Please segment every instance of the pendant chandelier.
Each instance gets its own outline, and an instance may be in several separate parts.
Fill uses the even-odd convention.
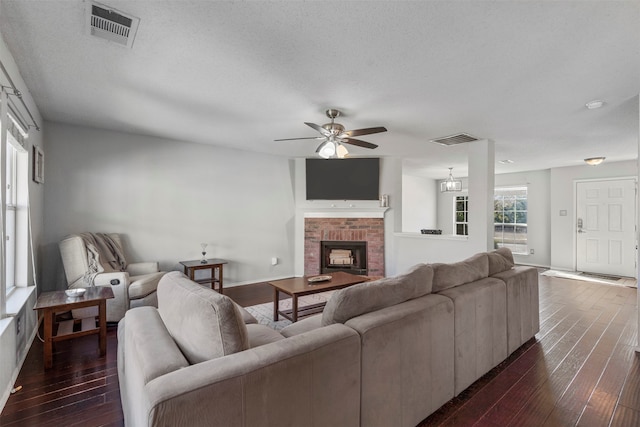
[[[441,192],[458,192],[462,191],[462,181],[454,179],[452,172],[453,167],[449,167],[449,175],[446,180],[441,182],[440,189]]]

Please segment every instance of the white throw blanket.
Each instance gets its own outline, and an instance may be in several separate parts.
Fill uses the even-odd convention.
[[[81,233],[80,236],[83,240],[87,249],[87,257],[89,268],[84,277],[84,282],[91,286],[94,286],[94,281],[97,274],[104,272],[110,272],[125,271],[126,267],[126,261],[123,254],[122,249],[117,242],[105,233]]]

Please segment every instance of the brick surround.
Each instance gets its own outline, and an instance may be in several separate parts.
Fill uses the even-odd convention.
[[[320,270],[320,242],[325,240],[338,241],[367,241],[367,247],[368,276],[384,276],[384,218],[305,218],[304,245],[304,275],[318,275]]]

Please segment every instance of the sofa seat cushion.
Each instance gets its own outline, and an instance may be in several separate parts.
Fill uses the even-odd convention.
[[[283,328],[280,332],[284,337],[289,337],[301,334],[322,327],[322,313],[319,313],[312,316],[307,317],[302,319]]]
[[[166,272],[156,272],[137,276],[129,276],[130,284],[128,290],[129,299],[137,299],[142,298],[156,291],[159,281]]]
[[[245,324],[257,324],[258,322],[256,318],[244,308],[234,302],[236,305],[236,307],[239,311]]]
[[[492,276],[498,273],[509,270],[515,265],[513,256],[511,250],[504,247],[488,253],[489,272],[488,275]]]
[[[489,265],[487,253],[479,253],[465,260],[454,263],[437,263],[431,264],[434,270],[433,283],[433,293],[454,287],[479,280],[489,276]]]
[[[235,353],[249,348],[247,329],[241,314],[236,305],[231,299],[215,291],[200,285],[190,280],[180,272],[175,271],[165,274],[158,285],[158,309],[161,317],[171,335],[189,362],[193,364]]]
[[[268,327],[269,326],[258,324],[247,324],[247,330],[249,343],[249,347],[252,348],[258,347],[267,344],[285,339],[285,337],[275,330]]]
[[[386,307],[398,304],[411,299],[417,298],[430,293],[432,288],[433,268],[425,264],[418,264],[410,269],[406,274],[358,284],[336,291],[327,303],[323,311],[322,324],[327,325],[337,323],[344,323],[351,318]]]

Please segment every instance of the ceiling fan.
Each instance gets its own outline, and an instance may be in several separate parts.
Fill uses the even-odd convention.
[[[349,154],[344,144],[349,144],[371,149],[375,149],[378,145],[361,140],[353,138],[355,136],[368,135],[387,131],[386,127],[376,127],[350,130],[346,130],[343,125],[334,122],[335,118],[341,115],[340,111],[336,109],[327,109],[326,114],[332,121],[321,126],[313,123],[306,122],[304,123],[318,132],[323,136],[280,139],[274,141],[278,141],[310,139],[324,140],[318,147],[316,151],[321,157],[326,158],[336,157],[343,158]]]

